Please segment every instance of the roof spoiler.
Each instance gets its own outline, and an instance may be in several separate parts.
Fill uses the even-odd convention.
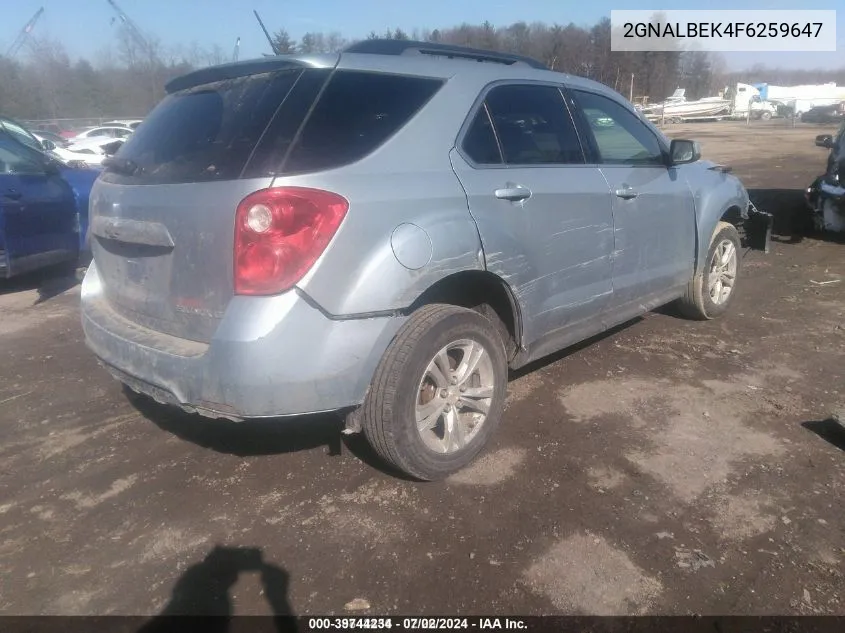
[[[535,69],[548,70],[548,66],[533,58],[514,54],[510,54],[441,43],[406,40],[382,39],[368,39],[350,45],[343,49],[343,53],[357,53],[387,55],[426,55],[498,63],[508,65],[528,66]]]
[[[168,94],[202,85],[209,83],[257,74],[298,68],[329,67],[336,65],[338,57],[326,67],[323,60],[318,61],[305,56],[283,55],[285,56],[267,56],[261,59],[229,63],[200,69],[175,78],[165,85],[165,89]]]

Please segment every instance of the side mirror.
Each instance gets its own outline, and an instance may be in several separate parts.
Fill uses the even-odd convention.
[[[828,149],[833,149],[833,139],[832,135],[826,134],[816,136],[815,141],[815,146],[822,147]]]
[[[672,165],[686,164],[698,161],[701,157],[701,152],[699,143],[695,141],[689,140],[676,139],[671,141],[670,146],[670,161]]]
[[[60,174],[59,166],[57,162],[49,159],[45,159],[43,165],[45,173],[52,176]]]

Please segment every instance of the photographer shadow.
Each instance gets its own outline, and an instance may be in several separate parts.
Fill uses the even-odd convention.
[[[173,633],[186,630],[186,626],[209,633],[228,633],[232,631],[233,607],[230,591],[242,573],[259,573],[265,596],[269,603],[273,614],[272,618],[262,618],[263,630],[288,633],[297,631],[294,614],[288,599],[289,575],[283,568],[264,561],[261,548],[227,547],[218,545],[200,562],[189,567],[182,575],[174,586],[170,600],[161,613],[144,624],[136,633]]]

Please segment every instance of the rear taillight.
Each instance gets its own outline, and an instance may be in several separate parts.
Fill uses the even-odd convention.
[[[281,187],[261,190],[248,195],[238,206],[236,214],[234,254],[234,290],[237,295],[271,295],[286,291],[299,281],[321,255],[336,232],[348,209],[348,201],[338,194],[314,189],[294,187]]]

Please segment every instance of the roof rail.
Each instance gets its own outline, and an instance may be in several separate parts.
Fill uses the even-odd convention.
[[[387,55],[426,55],[475,60],[481,62],[490,62],[511,65],[525,65],[537,69],[548,70],[547,66],[541,62],[530,57],[441,43],[406,40],[382,39],[368,39],[349,45],[342,52]]]

